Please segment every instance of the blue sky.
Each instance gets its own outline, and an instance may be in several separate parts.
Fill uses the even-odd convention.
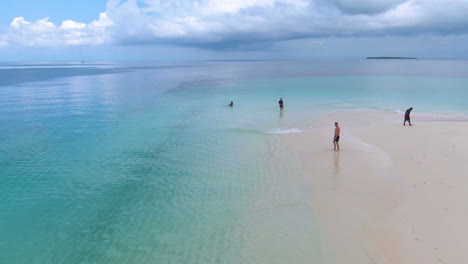
[[[16,17],[22,16],[30,20],[35,20],[49,17],[52,22],[57,23],[69,19],[79,21],[91,21],[97,18],[99,13],[105,11],[107,0],[77,0],[73,1],[53,0],[16,0],[12,1],[3,1],[0,5],[0,25],[6,25],[10,24],[13,18]]]
[[[118,60],[251,59],[349,59],[370,56],[414,56],[430,59],[468,59],[468,0],[257,0],[85,0],[77,1],[41,0],[17,0],[0,3],[0,61],[66,60]]]

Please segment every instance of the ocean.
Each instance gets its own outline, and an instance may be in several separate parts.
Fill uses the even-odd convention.
[[[346,61],[221,61],[179,62],[111,62],[73,63],[54,62],[0,63],[0,263],[320,263],[320,235],[313,209],[310,205],[311,190],[304,184],[298,157],[282,144],[281,135],[308,130],[323,115],[330,112],[365,111],[399,112],[413,106],[415,113],[468,114],[468,61],[394,60],[350,60]],[[277,102],[282,97],[285,103],[285,110],[280,113]],[[234,101],[234,107],[227,106],[230,101]]]

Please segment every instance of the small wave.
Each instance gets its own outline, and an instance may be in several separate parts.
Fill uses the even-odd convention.
[[[404,113],[404,111],[400,110],[396,109],[398,110],[394,110],[391,112],[398,113]]]
[[[293,129],[268,129],[264,131],[263,132],[267,134],[286,134],[299,133],[303,132],[301,130],[292,128]]]

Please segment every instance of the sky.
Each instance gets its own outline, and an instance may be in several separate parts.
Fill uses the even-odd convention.
[[[468,59],[468,0],[162,0],[75,0],[71,1],[55,0],[17,0],[0,2],[0,61],[59,61],[88,60],[185,60],[230,59],[355,59],[370,56],[408,56],[426,59]]]

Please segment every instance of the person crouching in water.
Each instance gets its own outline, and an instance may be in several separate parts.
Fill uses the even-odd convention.
[[[406,110],[404,118],[404,124],[403,122],[404,127],[407,121],[408,121],[410,126],[412,126],[410,119],[410,114],[413,109],[411,106],[410,108]]]
[[[230,107],[233,107],[234,104],[232,100],[229,104]]]
[[[340,132],[340,128],[337,121],[336,123],[335,121],[335,129],[333,142],[334,146],[334,150],[340,151],[339,150],[339,146]]]
[[[280,111],[284,109],[284,103],[282,98],[281,97],[278,103],[280,108]]]

